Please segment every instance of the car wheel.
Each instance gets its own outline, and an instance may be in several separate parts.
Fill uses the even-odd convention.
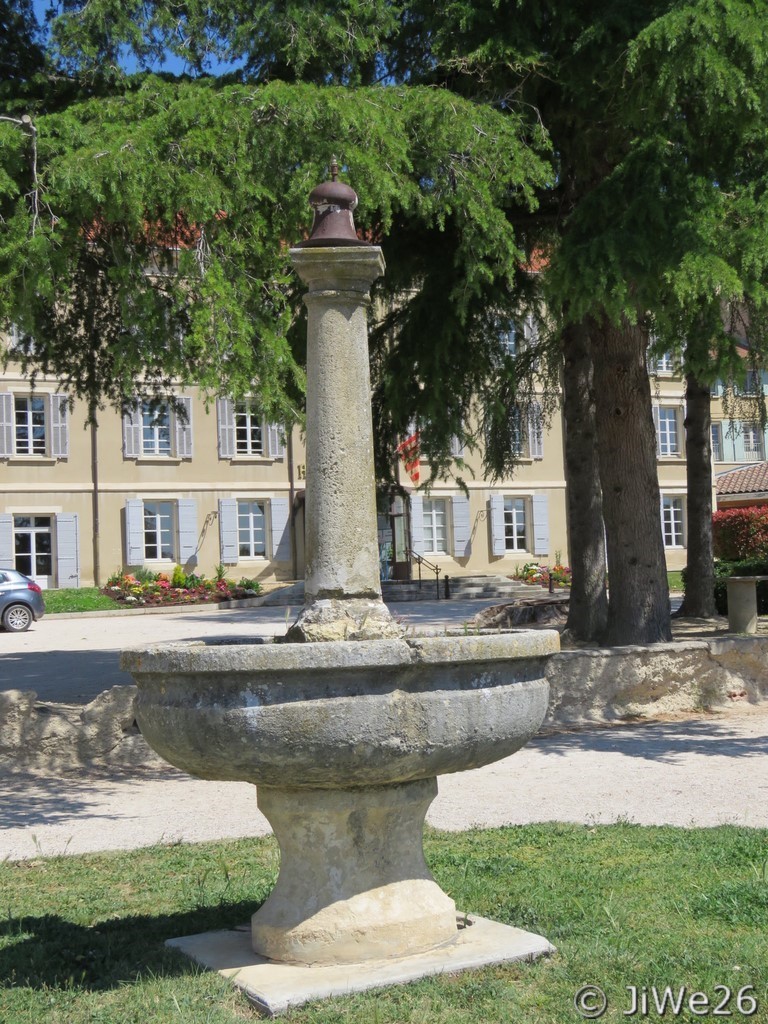
[[[7,631],[16,632],[26,631],[30,626],[33,620],[33,615],[30,609],[26,605],[20,604],[12,604],[5,611],[2,618],[3,626]]]

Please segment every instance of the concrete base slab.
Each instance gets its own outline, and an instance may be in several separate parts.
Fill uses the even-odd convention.
[[[314,967],[281,963],[264,959],[253,952],[249,924],[233,930],[217,931],[168,940],[166,945],[179,950],[206,968],[217,971],[234,982],[261,1013],[274,1016],[304,1002],[417,980],[424,977],[461,971],[509,961],[530,960],[554,952],[555,948],[544,937],[478,917],[459,915],[457,936],[449,942],[423,953],[353,964]]]

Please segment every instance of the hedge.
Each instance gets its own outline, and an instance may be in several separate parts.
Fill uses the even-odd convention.
[[[750,507],[727,509],[716,512],[713,516],[713,541],[714,553],[716,557],[730,562],[759,559],[768,560],[768,506],[750,506]]]
[[[727,615],[727,586],[726,581],[728,576],[749,576],[768,575],[768,558],[735,561],[720,561],[715,563],[715,580],[714,587],[716,608],[719,614]],[[768,581],[759,581],[757,585],[757,606],[758,614],[763,615],[768,614]]]

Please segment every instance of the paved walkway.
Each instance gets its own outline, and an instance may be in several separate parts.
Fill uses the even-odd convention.
[[[177,611],[154,614],[110,613],[106,615],[46,616],[25,633],[12,634],[0,631],[0,691],[15,689],[35,691],[41,701],[85,704],[110,686],[132,684],[132,678],[118,667],[120,652],[126,648],[164,642],[226,637],[230,638],[283,635],[301,608],[272,607],[220,610],[215,606],[204,605]],[[459,626],[482,609],[500,603],[496,600],[403,602],[390,605],[391,613],[407,626],[420,631],[439,631],[449,626]]]
[[[455,830],[554,820],[596,824],[624,819],[642,824],[672,824],[682,826],[712,826],[727,823],[752,827],[768,827],[768,707],[751,708],[738,705],[725,712],[691,720],[580,730],[538,737],[517,754],[481,769],[440,778],[440,792],[427,819],[437,828]],[[166,842],[197,841],[265,834],[269,827],[256,808],[255,787],[244,783],[222,783],[194,780],[169,767],[108,774],[91,771],[57,777],[24,773],[0,775],[0,860],[138,847]]]

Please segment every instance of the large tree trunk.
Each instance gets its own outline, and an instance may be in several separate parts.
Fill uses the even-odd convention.
[[[589,331],[586,323],[568,324],[562,335],[564,362],[563,397],[565,466],[570,566],[572,571],[571,594],[566,628],[579,640],[602,642],[606,631],[608,614],[608,603],[605,583],[606,563],[592,364]]]
[[[687,561],[685,597],[679,615],[710,618],[715,616],[712,520],[711,419],[710,385],[701,383],[691,372],[686,377],[686,416],[685,420],[687,475]]]
[[[604,318],[591,322],[591,332],[603,509],[606,530],[609,594],[607,642],[612,645],[656,643],[671,640],[669,597],[660,515],[660,497],[657,473],[655,431],[652,414],[650,386],[646,363],[647,335],[641,328],[624,323],[617,327]]]

